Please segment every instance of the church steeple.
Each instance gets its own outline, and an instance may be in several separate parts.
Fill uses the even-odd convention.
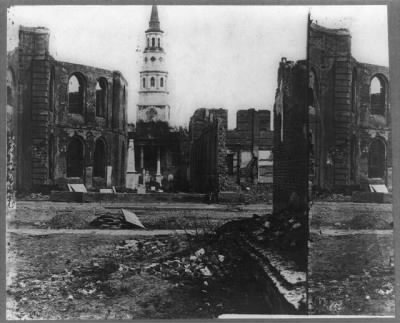
[[[160,28],[160,21],[159,21],[157,5],[153,4],[152,7],[151,15],[149,23],[149,29],[146,30],[146,34],[148,32],[162,32],[162,30]]]
[[[137,121],[150,122],[156,121],[169,122],[170,108],[168,104],[168,73],[165,64],[165,58],[166,54],[163,48],[163,32],[160,28],[157,6],[154,4],[152,7],[149,26],[145,33],[146,39],[146,45],[143,54],[143,66],[140,72],[140,85],[138,106],[137,115]]]

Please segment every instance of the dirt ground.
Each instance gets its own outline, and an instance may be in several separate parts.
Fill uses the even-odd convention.
[[[323,202],[313,204],[311,218],[309,253],[309,304],[310,314],[372,315],[394,315],[395,296],[394,289],[394,267],[393,222],[390,204],[367,204]]]
[[[265,313],[266,309],[260,288],[248,274],[244,262],[233,241],[220,241],[211,228],[235,218],[246,218],[255,212],[236,210],[148,210],[136,211],[146,227],[162,229],[169,228],[169,235],[160,235],[160,231],[154,230],[141,231],[147,234],[125,235],[90,233],[86,230],[70,230],[70,234],[61,229],[58,234],[46,234],[46,230],[52,222],[52,216],[63,209],[63,205],[30,202],[25,204],[7,221],[12,232],[8,232],[7,291],[7,319],[111,319],[214,318],[223,313]],[[79,228],[84,229],[93,217],[91,209],[94,205],[75,205],[78,210],[72,208],[72,213],[80,212],[86,220],[79,223]],[[191,222],[192,231],[186,231],[185,223]],[[178,233],[174,234],[173,229],[185,228]],[[62,225],[74,226],[63,221]],[[71,221],[75,219],[71,214]]]

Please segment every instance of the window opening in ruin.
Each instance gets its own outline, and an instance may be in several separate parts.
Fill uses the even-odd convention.
[[[72,138],[68,146],[67,151],[67,177],[82,177],[83,175],[84,159],[84,149],[82,140],[76,137]]]
[[[51,70],[50,74],[49,89],[49,107],[48,105],[49,111],[54,111],[54,82],[55,76],[54,67],[52,67]]]
[[[385,145],[381,140],[377,139],[375,139],[371,144],[369,149],[368,164],[368,177],[371,178],[383,178],[385,173],[385,153],[386,155]]]
[[[164,87],[164,80],[162,77],[160,80],[160,87]]]
[[[151,77],[150,83],[152,84],[150,84],[152,88],[153,87],[155,86],[155,81],[154,77]]]
[[[70,113],[74,113],[83,114],[84,96],[84,86],[83,77],[77,74],[73,74],[69,79],[68,86],[68,109]]]
[[[107,103],[107,81],[102,78],[97,81],[96,86],[96,116],[103,117],[105,116],[106,107]]]
[[[383,116],[385,115],[386,95],[385,83],[382,78],[378,76],[374,76],[371,81],[370,88],[370,96],[371,110],[371,114],[381,115]]]
[[[99,139],[96,141],[93,162],[93,176],[105,178],[106,170],[106,152],[105,143],[103,139]]]

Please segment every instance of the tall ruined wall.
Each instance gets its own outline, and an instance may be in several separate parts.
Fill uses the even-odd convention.
[[[18,77],[17,158],[17,186],[19,190],[31,191],[69,182],[82,182],[91,187],[94,179],[92,173],[95,143],[100,137],[105,142],[107,171],[113,185],[123,185],[126,161],[125,152],[127,145],[126,134],[126,89],[127,83],[119,72],[113,72],[87,66],[55,61],[48,53],[49,31],[44,28],[31,28],[21,27],[19,34],[19,45],[17,51],[9,56],[9,66],[15,70]],[[82,178],[67,178],[66,166],[67,150],[68,145],[73,138],[78,138],[83,142],[84,160],[84,171]],[[80,76],[82,83],[83,101],[81,113],[73,113],[68,108],[69,101],[68,86],[72,74]],[[105,100],[104,115],[96,115],[97,82],[100,78],[104,79],[106,96]]]
[[[278,88],[276,94],[274,109],[274,137],[273,160],[273,204],[274,212],[278,212],[283,209],[291,205],[300,210],[306,210],[307,206],[308,182],[308,147],[307,128],[308,116],[306,112],[307,67],[304,62],[293,63],[283,59],[280,64],[278,72]]]
[[[190,179],[192,188],[194,191],[204,193],[217,190],[220,191],[226,190],[227,182],[226,145],[226,127],[222,119],[214,118],[213,119],[201,124],[205,125],[200,133],[195,140],[191,141],[190,150]],[[199,129],[192,125],[192,129]],[[193,139],[193,133],[189,136]]]
[[[365,188],[370,180],[368,172],[369,156],[369,148],[373,140],[377,138],[386,144],[386,170],[381,183],[387,182],[390,177],[391,170],[390,109],[388,104],[389,74],[386,67],[360,63],[353,58],[351,52],[351,36],[349,31],[345,29],[328,29],[311,23],[309,34],[309,43],[308,47],[310,70],[309,93],[313,100],[309,104],[313,112],[310,116],[310,124],[313,158],[313,184],[316,188],[342,190],[347,188],[356,189]],[[377,100],[370,95],[371,81],[377,75],[384,85],[386,106],[384,115],[376,115],[371,102]]]

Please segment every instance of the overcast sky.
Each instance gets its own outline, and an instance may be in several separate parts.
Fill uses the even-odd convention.
[[[307,15],[309,10],[313,20],[326,27],[347,28],[352,32],[352,54],[358,61],[388,66],[387,6],[162,6],[158,6],[161,28],[164,32],[164,40],[169,78],[171,121],[172,125],[187,125],[190,117],[198,107],[229,109],[229,127],[233,129],[236,119],[236,110],[249,108],[272,109],[277,81],[277,67],[282,56],[294,61],[306,58],[306,31]],[[139,73],[142,63],[142,52],[145,42],[144,32],[147,28],[151,10],[150,6],[25,6],[11,7],[8,13],[8,50],[17,45],[17,30],[19,25],[30,26],[43,26],[50,29],[50,54],[57,60],[121,71],[129,83],[128,98],[128,121],[135,121],[139,82]]]

